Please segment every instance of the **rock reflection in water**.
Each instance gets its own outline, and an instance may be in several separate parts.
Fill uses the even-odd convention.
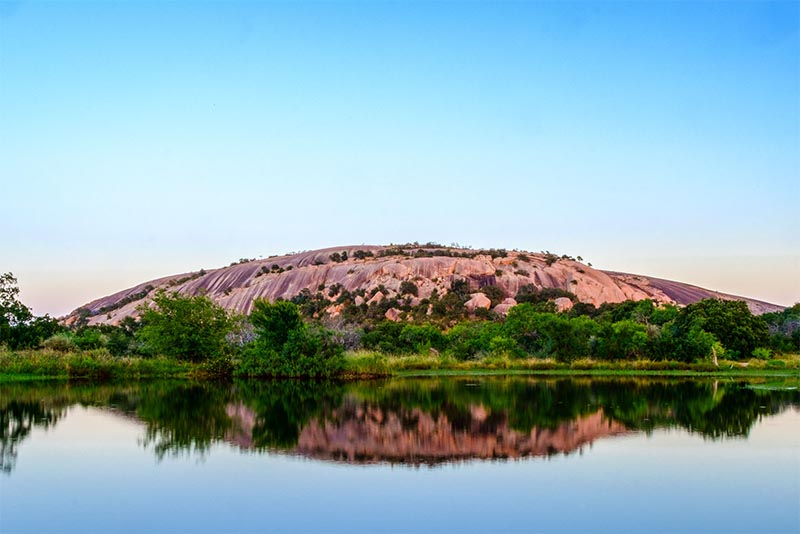
[[[385,410],[375,406],[345,407],[334,412],[330,419],[312,421],[302,430],[296,452],[302,455],[318,459],[344,461],[350,463],[374,463],[378,462],[428,464],[471,459],[505,459],[573,452],[597,439],[627,432],[624,426],[605,417],[602,410],[564,422],[552,429],[535,427],[524,433],[510,428],[505,417],[498,421],[487,421],[488,415],[485,406],[474,405],[469,408],[472,418],[467,428],[456,428],[443,412],[435,416],[418,408],[399,413]]]
[[[22,442],[30,438],[33,428],[55,426],[72,404],[90,405],[144,424],[142,444],[159,458],[181,454],[208,454],[213,444],[228,443],[244,451],[277,451],[321,460],[354,463],[396,463],[422,465],[465,460],[510,459],[571,453],[597,440],[631,432],[676,427],[712,440],[745,438],[757,420],[800,405],[796,379],[791,379],[781,388],[755,388],[745,382],[697,380],[583,379],[538,379],[530,377],[494,377],[477,381],[454,378],[393,380],[351,383],[280,381],[222,383],[156,382],[119,385],[22,384],[0,385],[0,466],[5,473],[12,472]]]

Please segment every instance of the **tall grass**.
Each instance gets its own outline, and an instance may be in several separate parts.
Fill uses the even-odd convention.
[[[571,362],[558,362],[553,359],[521,358],[512,358],[506,355],[491,355],[475,360],[457,360],[449,356],[427,354],[405,355],[393,355],[370,351],[360,351],[346,354],[345,363],[345,374],[352,376],[383,376],[416,371],[501,371],[574,373],[581,372],[671,373],[680,372],[708,373],[729,372],[787,371],[800,370],[800,357],[792,356],[779,360],[752,360],[745,365],[740,362],[720,361],[719,368],[711,362],[688,363],[676,361],[630,360],[605,361],[588,359],[582,359]]]
[[[124,378],[176,377],[190,374],[198,366],[166,358],[114,357],[105,349],[90,350],[79,352],[62,352],[44,349],[31,351],[10,351],[0,352],[0,374],[32,377],[101,379]]]

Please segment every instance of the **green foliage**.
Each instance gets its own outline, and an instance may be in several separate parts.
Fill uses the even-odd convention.
[[[431,297],[431,314],[432,318],[440,320],[447,324],[463,318],[467,316],[467,310],[464,304],[467,299],[460,296],[455,292],[450,292],[439,298]]]
[[[385,353],[405,352],[399,341],[400,335],[404,325],[400,323],[389,321],[383,321],[364,333],[361,339],[362,346],[367,349],[378,350]]]
[[[16,278],[9,272],[0,275],[0,346],[4,345],[13,350],[38,347],[42,341],[63,330],[56,320],[46,315],[42,317],[34,317],[30,309],[18,300],[19,291]]]
[[[370,251],[362,250],[358,249],[360,250],[356,250],[353,254],[353,257],[358,260],[362,260],[368,258],[368,257],[372,257],[375,255]]]
[[[66,333],[61,333],[52,336],[44,341],[42,344],[43,348],[59,352],[68,352],[78,350],[78,347],[74,340],[74,336]]]
[[[496,285],[489,285],[481,288],[480,291],[486,295],[490,299],[492,308],[493,307],[501,303],[506,297],[505,291],[500,287]]]
[[[757,359],[768,360],[772,358],[772,353],[770,349],[765,347],[759,347],[753,350],[752,356]]]
[[[142,328],[136,334],[137,339],[142,342],[147,353],[155,355],[162,355],[178,359],[197,362],[223,354],[226,348],[226,338],[232,331],[234,323],[226,311],[205,296],[188,296],[160,291],[153,298],[154,307],[143,307],[141,317]]]
[[[510,338],[514,339],[525,352],[544,358],[553,357],[560,361],[570,361],[574,359],[589,356],[591,348],[590,343],[597,329],[597,324],[585,317],[570,318],[561,314],[539,312],[534,306],[528,303],[523,303],[511,308],[505,323],[505,330]]]
[[[598,336],[595,353],[601,359],[608,360],[625,359],[629,360],[643,357],[648,340],[648,335],[646,326],[628,319],[612,323],[604,323]]]
[[[189,364],[161,357],[149,358],[114,358],[106,349],[72,352],[66,352],[47,349],[43,350],[0,353],[0,373],[54,377],[91,378],[95,379],[118,378],[141,378],[186,376],[191,369]]]
[[[405,324],[388,321],[383,321],[363,334],[361,341],[364,348],[390,353],[405,354],[427,352],[431,349],[443,350],[446,344],[444,334],[436,327],[429,324],[423,325]]]
[[[470,321],[457,324],[446,333],[447,353],[460,360],[474,359],[491,354],[493,339],[496,346],[501,346],[505,349],[509,343],[503,339],[504,335],[502,324],[488,321]]]
[[[402,281],[399,290],[400,295],[409,295],[418,296],[418,289],[416,284],[412,281]]]
[[[538,288],[533,284],[526,284],[519,289],[515,299],[518,303],[530,303],[535,304],[550,301],[562,297],[570,298],[574,302],[578,301],[577,296],[571,292],[558,288]]]
[[[780,312],[768,313],[760,317],[767,323],[770,334],[770,346],[774,351],[782,353],[800,353],[800,302]]]
[[[422,353],[434,349],[440,351],[445,348],[445,336],[439,329],[431,325],[421,325],[407,324],[403,326],[398,339],[399,344],[410,352]]]
[[[201,370],[205,373],[214,377],[223,378],[232,376],[235,369],[234,363],[229,355],[225,354],[220,354],[204,361],[201,365]]]
[[[769,345],[769,331],[766,323],[762,318],[752,315],[745,302],[714,299],[706,299],[687,306],[682,310],[674,322],[679,336],[686,336],[692,329],[699,328],[713,335],[726,348],[729,357],[748,358],[757,347]]]
[[[0,275],[0,327],[9,329],[24,323],[32,318],[32,314],[29,308],[23,304],[18,300],[19,290],[17,286],[17,280],[12,273],[8,272]]]
[[[74,341],[78,348],[82,350],[86,350],[97,349],[106,347],[108,343],[108,339],[98,327],[86,327],[77,331],[74,336]]]
[[[283,346],[288,341],[290,333],[302,327],[303,323],[297,304],[283,301],[270,302],[264,299],[258,299],[253,302],[253,308],[249,319],[255,330],[261,344],[278,348]]]
[[[343,347],[335,339],[333,333],[320,327],[307,325],[303,322],[297,305],[284,301],[271,302],[257,299],[250,317],[256,336],[255,341],[244,348],[239,367],[233,372],[237,376],[306,377],[325,377],[337,374],[343,367]]]
[[[470,298],[471,290],[470,286],[468,281],[463,279],[454,279],[451,281],[449,294],[455,295],[460,301],[465,302]]]

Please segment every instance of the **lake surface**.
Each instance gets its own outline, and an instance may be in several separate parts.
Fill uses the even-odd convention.
[[[731,380],[545,379],[526,377],[466,377],[388,380],[340,384],[284,381],[221,383],[156,382],[107,385],[59,384],[0,384],[0,532],[606,532],[800,532],[800,394],[792,382],[762,383]]]

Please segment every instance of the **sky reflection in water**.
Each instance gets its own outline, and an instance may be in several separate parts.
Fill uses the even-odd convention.
[[[0,478],[0,532],[81,531],[371,531],[471,531],[760,531],[797,532],[800,525],[800,399],[797,390],[758,390],[732,382],[683,381],[484,379],[403,380],[342,385],[282,382],[221,385],[174,383],[113,386],[1,386],[3,474]]]

